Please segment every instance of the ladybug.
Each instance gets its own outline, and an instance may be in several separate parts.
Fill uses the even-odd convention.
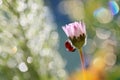
[[[69,40],[68,39],[65,43],[65,48],[66,46],[67,51],[73,52],[77,49],[71,44],[73,43]]]

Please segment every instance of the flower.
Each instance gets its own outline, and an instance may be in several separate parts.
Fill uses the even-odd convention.
[[[72,43],[75,47],[80,49],[84,44],[85,43],[86,31],[85,25],[84,22],[80,21],[81,22],[77,22],[71,23],[67,25],[62,27],[63,30],[66,34],[68,38],[69,36],[69,40],[70,39]]]

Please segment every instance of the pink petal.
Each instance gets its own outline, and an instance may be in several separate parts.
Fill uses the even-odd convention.
[[[83,33],[86,34],[86,28],[84,22],[81,22],[82,28],[83,29]]]
[[[67,36],[68,38],[69,36],[68,32],[65,26],[61,28],[63,29],[63,30]]]
[[[79,35],[82,34],[83,34],[82,28],[81,27],[81,23],[80,25],[77,21],[77,26],[79,31]]]
[[[67,25],[66,26],[66,27],[69,37],[73,38],[74,35],[73,34],[71,30],[71,26]]]
[[[78,22],[75,22],[75,26],[77,27],[76,34],[77,32],[76,36],[78,37],[81,33],[82,35],[82,32],[80,26]]]
[[[74,29],[72,24],[69,24],[69,25],[71,32],[71,33],[72,38],[75,34],[74,33]]]
[[[73,36],[78,37],[84,33],[85,34],[86,34],[86,30],[85,25],[81,20],[81,22],[77,22],[71,23],[63,27],[62,28],[68,37],[74,38],[72,37],[75,37]]]
[[[85,26],[83,22],[79,22],[82,33],[83,34],[84,33],[85,35]]]
[[[79,23],[79,27],[81,31],[81,33],[83,33],[83,29],[80,21]]]

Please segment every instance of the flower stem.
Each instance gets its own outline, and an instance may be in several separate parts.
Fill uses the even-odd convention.
[[[82,50],[83,49],[79,49],[80,57],[82,68],[83,70],[85,68],[85,64],[84,57]]]
[[[80,57],[81,63],[82,67],[81,65],[82,68],[83,80],[86,80],[86,76],[87,78],[85,71],[86,73],[85,66],[84,56],[82,50],[83,49],[79,49]]]

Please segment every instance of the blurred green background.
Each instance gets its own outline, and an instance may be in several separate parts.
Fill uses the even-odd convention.
[[[87,34],[87,38],[86,45],[82,48],[85,56],[86,67],[89,73],[93,74],[98,73],[94,75],[90,75],[91,77],[98,76],[99,77],[92,78],[88,80],[120,80],[120,42],[120,14],[119,10],[120,4],[120,0],[0,0],[0,80],[81,80],[80,76],[76,74],[76,72],[80,73],[81,69],[80,60],[79,56],[78,51],[72,52],[68,52],[64,46],[64,42],[68,39],[61,27],[69,23],[82,20],[86,23]],[[76,79],[71,76],[75,74]],[[100,76],[102,75],[102,79]]]

